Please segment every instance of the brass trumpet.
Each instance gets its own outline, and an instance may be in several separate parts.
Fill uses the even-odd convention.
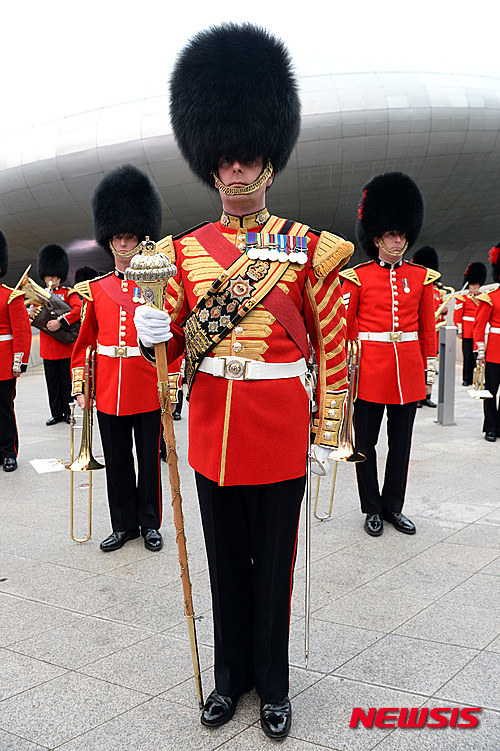
[[[104,468],[104,465],[97,461],[92,454],[93,410],[93,401],[95,394],[94,376],[95,372],[95,351],[89,346],[86,351],[84,375],[84,395],[85,403],[82,421],[82,434],[80,450],[78,456],[74,459],[74,432],[76,428],[76,419],[74,415],[75,404],[71,404],[71,440],[70,463],[65,467],[71,471],[70,482],[70,536],[76,542],[82,543],[91,539],[92,529],[92,471]],[[88,510],[88,531],[86,538],[76,538],[74,534],[74,471],[88,471],[89,475]]]
[[[472,388],[468,392],[472,398],[480,399],[493,398],[491,392],[485,388],[485,360],[481,359],[476,365],[473,372],[473,379]]]
[[[444,309],[452,298],[456,293],[455,288],[441,284],[440,283],[439,288],[448,292],[444,295],[438,307],[435,312],[436,330],[445,325],[446,325],[446,321],[439,321],[439,317],[440,318]]]

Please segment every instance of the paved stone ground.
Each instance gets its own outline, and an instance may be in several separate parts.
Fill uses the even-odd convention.
[[[456,426],[436,425],[436,410],[418,410],[405,512],[417,523],[418,534],[409,538],[388,527],[381,538],[370,538],[363,532],[353,466],[340,465],[332,520],[313,523],[311,650],[308,671],[304,666],[304,533],[297,563],[291,630],[291,694],[295,716],[290,737],[281,745],[288,750],[385,751],[495,751],[500,748],[500,596],[500,498],[499,489],[500,443],[486,443],[481,432],[481,405],[466,394],[457,365]],[[36,364],[20,381],[16,403],[21,442],[18,470],[10,475],[0,471],[0,751],[165,751],[262,750],[273,746],[259,728],[257,695],[253,692],[241,700],[233,721],[213,732],[199,724],[168,493],[167,466],[162,464],[165,501],[163,532],[166,546],[160,553],[148,553],[139,539],[112,554],[101,554],[98,543],[110,532],[103,472],[94,472],[93,537],[80,545],[69,538],[69,474],[65,471],[38,475],[29,463],[30,459],[69,458],[69,426],[44,426],[49,415],[42,368]],[[187,416],[176,426],[198,637],[205,696],[212,689],[212,623],[206,562],[192,474],[186,462]],[[356,707],[481,707],[480,723],[475,729],[348,728],[352,710]],[[86,475],[76,476],[76,536],[85,532]],[[320,506],[328,505],[329,484],[322,482]],[[93,453],[101,454],[97,434]]]

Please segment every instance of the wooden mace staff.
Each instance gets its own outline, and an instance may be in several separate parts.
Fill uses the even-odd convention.
[[[190,579],[180,484],[168,376],[168,370],[165,341],[154,345],[158,380],[158,387],[163,429],[171,489],[173,514],[184,599],[184,610],[187,620],[198,700],[201,709],[204,704],[203,699],[192,595],[192,587]],[[147,238],[141,244],[141,252],[132,259],[130,266],[125,273],[126,278],[136,283],[142,291],[146,304],[160,310],[164,310],[165,289],[169,278],[177,273],[176,267],[165,254],[156,252],[156,243]]]

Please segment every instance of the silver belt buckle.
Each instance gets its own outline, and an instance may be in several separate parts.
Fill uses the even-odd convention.
[[[398,331],[391,331],[390,334],[390,341],[393,342],[401,342],[402,340],[402,332]]]
[[[125,346],[115,346],[114,349],[115,353],[114,354],[115,357],[127,357],[128,355],[127,351],[129,347]]]
[[[224,375],[229,374],[230,378],[237,379],[247,380],[246,373],[247,375],[247,369],[248,361],[243,362],[243,363],[235,359],[225,358],[225,364]]]

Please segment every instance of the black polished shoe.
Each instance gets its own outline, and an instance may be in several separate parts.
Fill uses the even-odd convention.
[[[64,417],[63,415],[57,415],[59,416],[54,416],[50,418],[45,422],[46,426],[51,426],[63,421]]]
[[[380,536],[383,532],[383,522],[379,514],[367,514],[365,519],[364,528],[367,533],[372,536]]]
[[[495,442],[497,437],[495,432],[490,431],[485,433],[485,440],[489,442]]]
[[[132,530],[114,532],[108,537],[100,543],[100,549],[105,552],[117,550],[124,546],[125,543],[139,537],[139,529],[134,529]]]
[[[383,514],[383,519],[388,522],[392,523],[397,530],[406,534],[415,534],[416,528],[414,524],[400,512],[391,512]]]
[[[207,727],[220,727],[231,719],[235,713],[238,697],[232,697],[220,695],[215,688],[208,698],[202,710],[200,720],[201,724]]]
[[[180,412],[176,411],[175,410],[172,414],[173,420],[175,421],[179,421],[182,419],[181,414]]]
[[[423,405],[432,408],[437,408],[437,404],[432,401],[430,397],[431,396],[426,396],[426,398],[420,403]]]
[[[17,469],[18,465],[16,459],[12,457],[5,457],[3,460],[3,470],[6,472],[11,472]]]
[[[71,423],[71,416],[67,414],[65,415],[63,415],[63,420],[66,424],[70,425]]]
[[[421,408],[422,406],[422,400],[418,400],[417,403],[417,408]]]
[[[472,384],[472,382],[465,380],[462,381],[462,386],[471,386]]]
[[[292,710],[289,698],[287,697],[279,703],[261,703],[260,716],[261,727],[266,735],[272,739],[282,739],[286,737],[290,730],[292,718]]]
[[[162,549],[163,545],[163,540],[161,535],[159,531],[155,529],[149,528],[142,528],[141,533],[144,539],[144,544],[147,549],[153,551],[158,551]]]

